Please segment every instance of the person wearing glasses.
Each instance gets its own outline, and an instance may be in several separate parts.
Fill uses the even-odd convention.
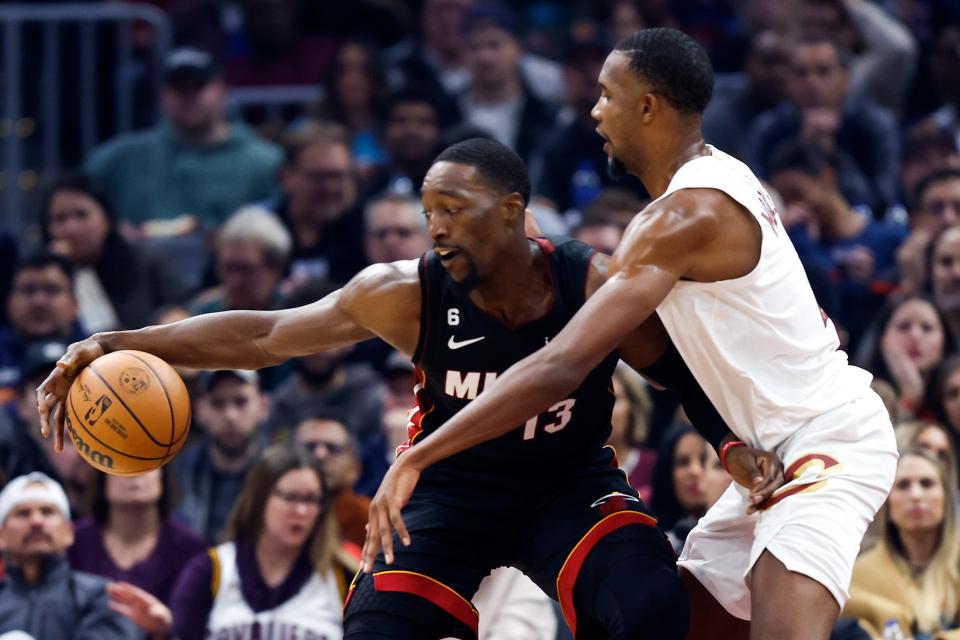
[[[110,588],[112,607],[132,620],[152,638],[174,637],[178,640],[200,640],[204,638],[311,638],[342,639],[342,601],[356,562],[342,550],[337,540],[336,525],[322,471],[314,455],[304,448],[281,444],[268,447],[252,466],[228,523],[224,542],[189,561],[176,585],[169,608],[145,591],[127,583],[114,583]]]
[[[355,545],[357,554],[363,545],[370,501],[370,497],[356,494],[353,487],[360,477],[362,469],[357,442],[349,430],[344,419],[332,412],[314,412],[299,422],[293,434],[294,441],[312,452],[321,465],[342,538],[347,543]]]
[[[386,263],[417,258],[429,249],[431,243],[427,234],[426,223],[421,213],[423,208],[419,200],[410,195],[388,194],[371,201],[365,208],[365,229],[364,250],[369,264]]]

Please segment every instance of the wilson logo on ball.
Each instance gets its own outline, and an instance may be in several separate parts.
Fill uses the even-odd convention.
[[[122,371],[119,380],[121,386],[130,393],[137,394],[144,392],[149,388],[150,382],[147,374],[143,369],[132,367]]]
[[[67,429],[73,440],[75,446],[79,453],[93,463],[109,469],[113,468],[114,462],[112,457],[96,449],[91,448],[89,444],[82,438],[68,417],[65,421]]]

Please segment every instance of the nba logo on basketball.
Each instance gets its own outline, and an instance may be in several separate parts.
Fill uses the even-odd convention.
[[[84,415],[84,419],[88,425],[93,426],[112,404],[110,398],[102,394],[96,401],[94,405],[87,410]]]

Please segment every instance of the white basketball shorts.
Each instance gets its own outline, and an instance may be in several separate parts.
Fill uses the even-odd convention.
[[[677,563],[692,573],[731,614],[747,621],[751,617],[750,572],[764,550],[770,551],[789,570],[809,576],[829,589],[842,609],[848,598],[853,566],[866,530],[891,490],[896,469],[897,451],[892,425],[882,401],[873,391],[808,423],[778,446],[776,452],[784,463],[786,483],[772,496],[762,511],[748,516],[747,490],[733,483],[690,533]]]

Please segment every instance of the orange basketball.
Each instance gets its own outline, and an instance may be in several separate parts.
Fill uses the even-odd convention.
[[[173,458],[186,441],[191,421],[190,399],[183,381],[174,369],[160,358],[141,351],[125,350],[105,354],[83,369],[72,385],[67,398],[65,428],[76,449],[89,464],[109,474],[125,476],[136,475],[158,468]]]

